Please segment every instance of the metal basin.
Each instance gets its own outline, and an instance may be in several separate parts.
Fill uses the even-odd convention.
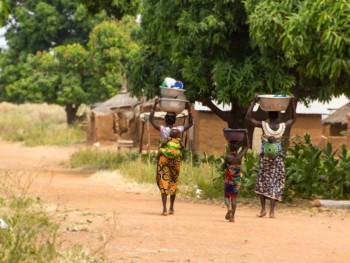
[[[160,87],[160,91],[161,97],[168,98],[177,98],[179,96],[184,96],[184,94],[185,90],[183,89],[176,88]]]
[[[287,108],[289,104],[291,97],[292,96],[272,95],[259,95],[259,100],[260,108],[265,111],[285,111]]]
[[[159,100],[159,105],[161,110],[167,112],[171,112],[178,113],[182,112],[185,108],[188,101],[186,100],[177,99],[167,98],[162,98],[160,99]]]
[[[243,141],[243,140],[245,137],[246,131],[244,129],[240,129],[224,128],[223,130],[224,136],[227,141]]]

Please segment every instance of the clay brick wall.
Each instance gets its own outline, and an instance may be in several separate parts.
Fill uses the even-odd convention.
[[[195,129],[195,151],[201,153],[205,152],[209,154],[222,154],[225,148],[226,142],[223,136],[223,128],[227,127],[227,123],[220,119],[218,116],[211,112],[203,111],[198,111],[194,113]],[[321,139],[323,126],[321,124],[321,115],[304,115],[298,115],[297,119],[292,128],[291,133],[291,137],[298,134],[298,135],[303,136],[306,132],[310,134],[313,143],[319,144]],[[259,128],[255,132],[253,140],[253,148],[256,150],[260,149],[259,143],[261,132]]]
[[[194,114],[194,125],[195,151],[199,153],[203,153],[204,152],[208,154],[223,154],[225,149],[226,141],[223,135],[223,129],[227,127],[227,123],[220,119],[218,116],[211,112],[203,111],[196,111]]]
[[[349,149],[350,147],[350,114],[346,117],[348,118],[348,122],[346,130],[347,131],[346,136],[332,136],[332,134],[338,134],[339,132],[344,130],[346,128],[342,125],[337,125],[337,124],[332,127],[333,125],[328,124],[323,126],[323,135],[321,139],[319,144],[321,148],[326,146],[326,143],[329,142],[332,144],[333,150],[335,150],[340,151],[343,144],[345,144]],[[332,130],[333,127],[333,132]]]
[[[317,145],[320,143],[321,137],[323,133],[324,126],[322,126],[321,121],[321,115],[313,114],[304,114],[302,115],[297,115],[297,117],[296,121],[293,125],[291,131],[291,138],[296,135],[302,136],[306,133],[309,133],[311,137],[312,143],[316,144]]]
[[[184,136],[184,140],[187,142],[187,146],[197,153],[217,154],[221,155],[224,151],[226,143],[223,134],[223,128],[227,127],[227,124],[212,112],[204,111],[193,111],[194,125]],[[291,138],[295,135],[303,136],[306,132],[310,134],[313,143],[317,145],[325,144],[322,140],[322,135],[329,137],[329,127],[321,124],[321,115],[307,115],[298,115],[296,121],[291,130]],[[109,114],[98,117],[98,122],[94,126],[96,130],[90,134],[90,140],[94,141],[99,140],[118,140],[118,134],[113,133],[113,116]],[[142,147],[143,151],[153,151],[158,148],[159,134],[148,121],[143,124],[144,133],[142,137]],[[129,128],[128,132],[120,136],[120,139],[133,140],[135,148],[139,149],[140,147],[142,128],[142,122],[136,117],[132,122],[128,124]],[[255,132],[253,146],[255,150],[259,149],[260,134],[260,130]],[[332,139],[337,145],[341,145],[340,140],[346,141],[346,137],[339,137],[339,139]],[[176,125],[184,125],[184,118],[177,119]],[[348,125],[348,141],[350,146],[350,128]],[[189,133],[192,133],[194,140],[190,139]],[[161,123],[165,120],[159,119],[158,122]],[[95,138],[91,138],[92,133]],[[142,109],[148,111],[151,109]]]
[[[113,116],[113,114],[107,113],[98,113],[92,112],[90,116],[90,120],[88,132],[87,136],[88,141],[92,142],[105,141],[117,141],[119,137],[119,136],[116,132],[115,134],[114,124],[116,116]]]

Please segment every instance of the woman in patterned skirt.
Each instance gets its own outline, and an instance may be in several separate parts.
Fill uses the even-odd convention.
[[[160,214],[164,216],[168,215],[167,208],[167,196],[170,195],[170,201],[169,214],[174,214],[174,204],[176,196],[177,185],[180,169],[181,157],[174,158],[170,158],[162,154],[157,159],[157,173],[156,178],[157,184],[161,194],[161,198],[163,207],[163,212]],[[160,132],[160,142],[163,143],[168,140],[171,129],[176,128],[182,133],[190,128],[193,124],[193,120],[192,116],[190,103],[187,103],[188,117],[188,123],[183,126],[174,126],[176,119],[176,114],[169,112],[165,115],[165,126],[157,123],[154,118],[154,112],[159,101],[157,98],[154,103],[153,108],[151,111],[149,120],[154,128]]]
[[[284,155],[282,150],[281,141],[286,128],[290,128],[294,123],[296,119],[295,101],[293,96],[291,101],[293,109],[292,114],[292,118],[285,122],[281,122],[279,116],[279,112],[275,111],[269,111],[268,114],[269,118],[268,122],[263,121],[259,121],[253,118],[252,115],[253,108],[255,104],[260,99],[256,95],[247,112],[246,119],[256,127],[262,128],[263,133],[262,136],[262,143],[259,167],[259,173],[254,191],[260,196],[261,210],[257,217],[264,217],[267,213],[265,206],[266,199],[270,199],[270,218],[275,218],[274,209],[276,200],[281,202],[285,181],[285,172]]]

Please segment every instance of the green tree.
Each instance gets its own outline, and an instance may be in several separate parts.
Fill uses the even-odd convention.
[[[137,51],[137,46],[131,35],[132,32],[136,32],[140,29],[138,25],[135,21],[135,18],[130,16],[125,16],[120,22],[116,21],[107,21],[98,25],[92,30],[88,44],[89,54],[91,60],[89,85],[91,89],[90,90],[95,99],[91,101],[96,101],[107,98],[114,95],[122,86],[126,87],[125,70],[125,65],[129,60],[133,53]]]
[[[16,101],[20,103],[28,101],[38,103],[42,102],[55,103],[64,106],[66,111],[68,124],[73,124],[76,119],[76,114],[78,109],[81,104],[90,104],[104,100],[114,95],[118,92],[124,81],[123,76],[125,71],[124,66],[133,50],[137,48],[136,44],[132,40],[129,33],[126,29],[137,26],[136,22],[128,16],[125,19],[120,22],[114,21],[115,20],[103,22],[95,27],[90,34],[90,39],[86,48],[79,44],[62,45],[54,48],[50,51],[39,52],[35,55],[29,55],[26,60],[21,66],[20,78],[11,82],[5,89],[6,97],[11,101]],[[11,71],[11,67],[5,70]]]
[[[346,20],[349,16],[349,2],[345,0],[335,1],[328,0],[306,1],[239,0],[225,1],[161,1],[147,0],[142,2],[141,24],[143,37],[139,53],[129,67],[129,86],[132,92],[139,95],[144,93],[149,97],[159,94],[158,86],[166,75],[184,81],[188,99],[200,101],[207,106],[231,127],[243,127],[247,103],[251,100],[254,93],[284,93],[291,92],[299,98],[328,100],[331,96],[343,93],[350,95],[349,82],[349,24]],[[213,105],[213,100],[230,104],[233,108],[228,112],[223,112]]]
[[[113,21],[102,12],[95,15],[90,14],[84,5],[77,0],[70,1],[60,0],[47,2],[32,0],[30,1],[11,1],[14,12],[13,19],[6,36],[9,48],[3,51],[0,58],[0,65],[2,69],[0,76],[0,99],[17,103],[30,102],[41,102],[56,103],[64,106],[67,114],[67,122],[71,125],[75,120],[78,107],[83,103],[89,104],[106,99],[118,92],[122,85],[123,67],[130,55],[130,51],[136,48],[128,31],[137,30],[136,20],[128,16],[120,22]]]
[[[57,46],[75,43],[80,43],[85,46],[88,41],[89,33],[95,24],[106,19],[106,15],[102,14],[93,16],[88,13],[84,5],[80,4],[78,0],[67,1],[61,0],[46,2],[36,0],[24,1],[14,1],[10,0],[11,8],[11,17],[5,25],[8,28],[5,35],[8,47],[6,50],[2,50],[1,57],[0,66],[2,70],[0,74],[0,100],[21,103],[26,96],[30,100],[30,94],[17,98],[6,92],[9,88],[7,86],[12,85],[11,90],[16,89],[15,82],[26,82],[20,79],[25,78],[28,71],[28,56],[36,54],[38,52],[48,51]],[[25,93],[27,89],[17,91],[17,93]]]
[[[140,0],[129,0],[125,1],[115,0],[112,1],[108,0],[81,0],[81,2],[85,4],[88,10],[92,13],[97,13],[101,11],[105,11],[109,14],[113,15],[115,18],[120,19],[126,14],[131,15],[136,15],[140,2]]]
[[[261,53],[285,66],[290,74],[296,79],[295,94],[300,97],[307,97],[311,99],[329,100],[332,95],[345,94],[350,97],[350,52],[350,25],[348,19],[350,15],[350,2],[346,0],[316,0],[312,1],[302,0],[279,1],[263,0],[244,0],[245,5],[248,15],[248,23],[251,35],[251,41],[254,47],[258,47]]]
[[[247,106],[255,93],[269,93],[282,92],[287,93],[295,84],[294,78],[290,77],[285,68],[275,61],[260,55],[259,49],[251,46],[247,17],[244,6],[241,1],[161,1],[150,0],[142,2],[141,15],[142,39],[140,51],[129,66],[128,82],[131,92],[138,95],[145,94],[149,97],[160,94],[158,87],[165,76],[171,76],[184,82],[187,96],[191,101],[199,101],[206,105],[232,128],[241,128],[245,126],[244,122]],[[231,105],[231,111],[221,111],[212,101],[220,102]]]
[[[9,3],[5,0],[0,0],[0,26],[4,25],[3,24],[3,21],[7,20],[9,16],[10,12],[10,8]]]
[[[5,87],[5,91],[9,100],[15,100],[20,103],[31,101],[29,102],[40,103],[44,102],[51,103],[55,103],[64,106],[66,111],[68,124],[72,124],[75,121],[78,108],[82,103],[86,102],[88,96],[87,92],[84,88],[83,82],[86,75],[86,62],[88,54],[84,47],[79,44],[70,44],[72,45],[59,46],[48,52],[39,52],[35,55],[28,55],[26,63],[23,63],[23,69],[20,78]]]

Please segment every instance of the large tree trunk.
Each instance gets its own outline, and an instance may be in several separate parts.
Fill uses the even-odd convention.
[[[284,136],[283,144],[282,146],[285,151],[290,145],[290,135],[292,126],[288,128],[286,128]],[[293,106],[291,102],[282,117],[282,121],[285,122],[288,120],[292,118],[293,110]],[[294,103],[297,104],[297,100],[295,100]],[[295,107],[297,106],[296,104]]]
[[[77,118],[77,112],[80,105],[71,104],[67,104],[65,107],[66,114],[67,120],[67,124],[69,125],[73,125]]]

